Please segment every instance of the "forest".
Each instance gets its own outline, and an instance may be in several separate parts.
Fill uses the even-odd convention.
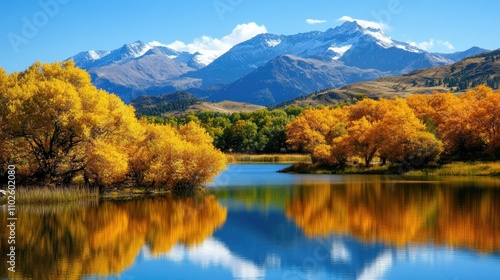
[[[214,147],[212,137],[201,127],[193,122],[188,122],[175,128],[169,125],[151,124],[137,119],[133,107],[127,105],[117,96],[98,89],[92,83],[88,73],[76,67],[72,61],[60,63],[46,64],[36,63],[23,72],[15,72],[9,75],[0,68],[0,173],[5,174],[8,165],[15,165],[20,184],[61,187],[71,185],[84,185],[102,190],[115,184],[124,184],[141,187],[169,188],[197,186],[209,180],[225,167],[226,158],[223,153]]]
[[[287,143],[295,150],[310,153],[314,162],[322,165],[343,167],[361,162],[367,167],[372,165],[375,158],[382,166],[388,162],[399,164],[410,164],[417,168],[438,161],[442,158],[449,160],[500,160],[500,95],[487,86],[481,85],[459,96],[450,93],[414,94],[405,99],[397,98],[391,100],[383,99],[376,100],[365,99],[353,105],[339,108],[326,108],[306,110],[292,122],[287,125]]]
[[[226,153],[247,153],[251,154],[274,153],[309,153],[314,163],[321,166],[342,167],[357,165],[372,166],[375,161],[383,166],[387,163],[400,164],[409,164],[416,168],[439,162],[482,160],[496,160],[500,158],[500,95],[487,86],[480,85],[461,95],[452,93],[414,94],[406,98],[384,99],[375,100],[366,98],[359,98],[350,102],[316,108],[305,108],[294,106],[270,110],[261,110],[250,113],[236,113],[228,114],[209,112],[200,112],[179,116],[166,117],[150,116],[145,118],[149,123],[164,124],[179,127],[190,122],[195,122],[205,129],[214,140],[214,146]]]
[[[195,122],[205,129],[209,135],[213,138],[215,147],[226,153],[241,153],[256,154],[285,153],[291,151],[289,146],[286,142],[286,125],[293,120],[305,110],[301,107],[291,106],[284,109],[264,110],[260,110],[253,112],[245,112],[228,114],[211,112],[201,112],[191,113],[181,116],[162,117],[156,116],[150,116],[144,117],[148,122],[156,124],[167,124],[175,127],[179,127],[190,122]]]

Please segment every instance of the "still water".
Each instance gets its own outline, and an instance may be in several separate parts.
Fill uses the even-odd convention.
[[[411,178],[398,176],[324,175],[298,175],[275,173],[286,165],[231,165],[210,184],[211,194],[192,198],[167,197],[126,201],[104,201],[78,205],[36,206],[19,206],[16,239],[16,273],[7,273],[6,254],[6,238],[1,239],[0,278],[29,279],[320,279],[500,279],[500,179],[488,178],[441,177]],[[0,212],[1,225],[5,227],[6,215],[4,207]]]

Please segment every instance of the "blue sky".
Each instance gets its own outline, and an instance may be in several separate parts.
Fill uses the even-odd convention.
[[[500,37],[496,32],[500,24],[498,13],[500,1],[495,0],[473,1],[469,0],[453,1],[421,0],[346,0],[187,0],[179,1],[157,0],[18,0],[14,1],[0,1],[0,66],[8,72],[21,71],[36,61],[48,62],[61,61],[83,50],[111,50],[138,40],[146,42],[155,41],[168,44],[178,41],[174,46],[186,50],[200,48],[219,53],[236,43],[258,33],[293,34],[315,30],[323,31],[342,24],[338,19],[348,17],[376,22],[382,25],[385,33],[394,39],[405,42],[413,42],[418,46],[433,52],[449,52],[460,51],[475,46],[491,49],[500,48]]]

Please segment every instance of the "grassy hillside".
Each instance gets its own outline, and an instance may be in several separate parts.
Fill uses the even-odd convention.
[[[229,101],[213,102],[207,102],[197,98],[196,96],[191,93],[184,91],[179,91],[170,94],[155,96],[141,96],[133,100],[131,104],[136,108],[136,112],[141,115],[156,116],[167,116],[182,115],[194,112],[200,112],[205,111],[221,113],[248,112],[251,112],[266,108],[261,106],[238,102]]]
[[[247,103],[231,101],[211,102],[204,102],[204,101],[190,106],[184,110],[167,112],[163,115],[168,116],[177,115],[181,115],[193,112],[207,112],[205,111],[220,113],[224,113],[229,114],[239,112],[253,112],[264,108],[266,107]]]

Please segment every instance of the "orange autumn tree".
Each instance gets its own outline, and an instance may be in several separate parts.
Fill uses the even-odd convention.
[[[481,85],[459,96],[449,93],[435,93],[431,95],[412,95],[407,98],[408,105],[415,111],[415,114],[428,125],[444,143],[445,153],[449,156],[464,159],[476,158],[482,156],[495,159],[500,158],[500,147],[499,143],[500,137],[500,124],[499,115],[500,97],[499,93],[484,85]]]
[[[297,149],[302,147],[306,151],[311,153],[314,161],[324,165],[337,166],[344,166],[351,157],[359,157],[363,159],[365,166],[369,166],[375,156],[381,157],[383,163],[388,160],[394,163],[410,162],[423,164],[437,160],[442,150],[442,144],[430,133],[425,131],[425,126],[415,115],[404,99],[385,100],[385,99],[377,100],[365,99],[354,105],[337,109],[317,109],[307,110],[294,121],[287,126],[288,143]]]
[[[478,134],[485,146],[487,154],[491,157],[496,159],[500,159],[500,93],[494,93],[491,88],[484,86],[479,86],[463,95],[463,98],[471,99],[476,102],[472,105],[473,109],[470,115],[471,123],[472,127]]]
[[[0,169],[9,164],[15,164],[21,179],[25,178],[28,182],[41,185],[66,186],[78,180],[83,181],[88,185],[103,187],[124,181],[166,187],[173,187],[181,183],[185,185],[196,185],[207,181],[225,166],[225,156],[214,148],[209,137],[196,124],[190,124],[188,129],[180,132],[169,126],[161,126],[154,128],[137,119],[133,108],[125,103],[118,97],[93,86],[88,73],[76,67],[72,61],[60,63],[47,64],[35,63],[24,72],[8,75],[0,69],[0,142],[1,146]],[[162,158],[155,161],[149,160],[148,156]],[[148,143],[159,138],[159,143]],[[176,168],[180,170],[172,173],[168,172]],[[193,177],[193,173],[199,176]]]

